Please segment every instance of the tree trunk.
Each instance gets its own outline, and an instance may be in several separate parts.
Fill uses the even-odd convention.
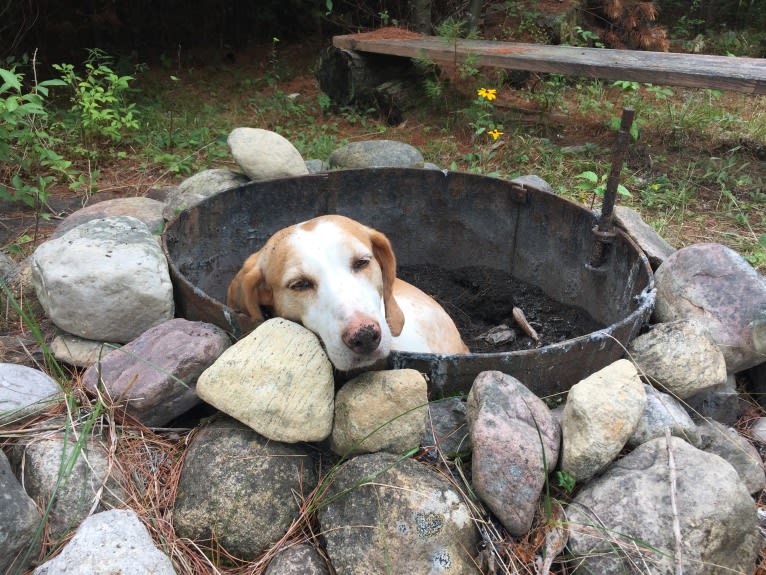
[[[479,23],[481,15],[482,0],[471,0],[470,9],[469,24],[469,28],[472,32],[478,30]]]
[[[412,0],[412,6],[413,20],[416,31],[423,34],[432,34],[431,11],[431,0]]]
[[[367,111],[373,108],[392,125],[400,123],[402,117],[402,112],[416,105],[421,91],[423,76],[411,59],[378,54],[364,53],[338,48],[331,46],[322,53],[316,75],[321,89],[338,106],[350,106],[362,111]]]

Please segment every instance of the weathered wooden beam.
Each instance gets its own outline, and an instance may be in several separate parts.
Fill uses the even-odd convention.
[[[766,59],[692,54],[671,53],[545,45],[476,40],[461,40],[451,42],[439,37],[411,34],[404,38],[393,38],[373,32],[333,37],[334,46],[343,49],[410,58],[423,58],[442,65],[464,62],[467,57],[475,65],[614,80],[622,80],[697,88],[708,88],[766,95]]]

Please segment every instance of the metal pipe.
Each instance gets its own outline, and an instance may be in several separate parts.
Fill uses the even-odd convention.
[[[606,186],[602,203],[601,215],[597,225],[592,229],[594,237],[589,265],[593,269],[598,268],[603,264],[606,258],[606,248],[612,242],[614,235],[613,227],[614,207],[620,181],[620,176],[629,139],[630,131],[635,115],[634,109],[625,108],[622,113],[621,122],[613,151],[611,167]]]

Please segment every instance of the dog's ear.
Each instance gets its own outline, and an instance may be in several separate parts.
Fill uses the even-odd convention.
[[[230,308],[246,312],[253,320],[260,321],[265,320],[260,306],[272,304],[272,292],[265,283],[259,261],[259,251],[249,257],[230,284],[227,293],[227,304]]]
[[[370,237],[373,249],[373,254],[381,267],[383,279],[383,295],[385,310],[385,316],[390,329],[394,336],[399,336],[403,328],[405,319],[402,311],[395,299],[393,293],[393,288],[396,277],[396,260],[390,243],[387,237],[379,231],[370,229]]]

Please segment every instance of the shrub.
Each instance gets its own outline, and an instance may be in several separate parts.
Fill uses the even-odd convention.
[[[39,213],[47,200],[49,187],[60,175],[74,180],[74,171],[71,167],[71,162],[65,159],[53,149],[59,140],[51,133],[46,105],[50,87],[64,85],[63,80],[53,79],[36,83],[30,90],[25,89],[23,82],[25,76],[14,69],[0,68],[0,144],[0,196],[0,200],[8,202],[21,202],[33,208]]]

